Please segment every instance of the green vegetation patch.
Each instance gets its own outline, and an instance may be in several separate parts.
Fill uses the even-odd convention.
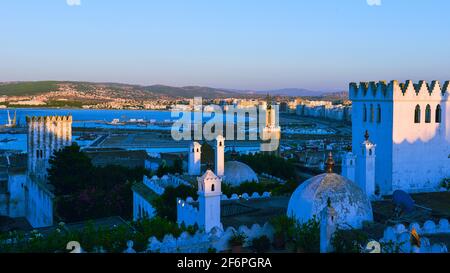
[[[0,95],[14,96],[35,95],[58,90],[58,82],[54,81],[41,81],[37,82],[22,82],[12,83],[0,84]]]

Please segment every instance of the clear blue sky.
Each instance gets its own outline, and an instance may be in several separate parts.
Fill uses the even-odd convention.
[[[27,80],[71,80],[120,82],[141,84],[198,85],[228,88],[261,90],[290,87],[298,87],[316,90],[346,90],[349,81],[405,79],[450,80],[450,0],[382,0],[381,6],[369,6],[366,0],[120,0],[81,0],[80,6],[69,6],[65,0],[1,0],[0,5],[0,81]]]

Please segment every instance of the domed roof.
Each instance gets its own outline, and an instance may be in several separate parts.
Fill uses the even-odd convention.
[[[234,186],[240,185],[241,183],[246,182],[253,182],[251,181],[259,182],[258,178],[255,172],[247,165],[241,162],[237,161],[229,161],[225,163],[224,170],[224,181]]]
[[[353,182],[344,177],[334,173],[326,173],[314,177],[306,181],[298,187],[292,195],[289,202],[288,209],[288,216],[292,216],[301,222],[306,222],[314,216],[320,217],[320,214],[327,205],[328,198],[330,198],[331,206],[336,210],[337,216],[337,223],[342,228],[361,228],[364,221],[373,221],[373,215],[370,201],[364,192]]]

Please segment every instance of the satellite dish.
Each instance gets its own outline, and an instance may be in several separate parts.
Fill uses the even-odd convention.
[[[413,211],[414,210],[415,202],[409,194],[404,191],[400,190],[396,190],[393,194],[393,202],[395,206],[399,208],[404,212],[408,213]]]

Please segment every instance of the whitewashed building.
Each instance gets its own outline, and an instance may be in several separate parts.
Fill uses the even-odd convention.
[[[47,182],[47,170],[49,167],[49,160],[55,151],[61,149],[65,146],[71,145],[72,139],[72,116],[46,116],[44,117],[26,117],[28,130],[27,139],[27,165],[22,169],[16,170],[8,163],[7,192],[6,197],[2,203],[3,209],[0,209],[1,214],[12,218],[25,217],[32,227],[37,228],[51,226],[53,225],[53,202],[54,196]]]
[[[449,98],[450,82],[441,85],[437,80],[430,83],[423,81],[414,84],[411,80],[401,84],[397,81],[381,82],[350,83],[349,96],[353,103],[352,124],[352,143],[353,155],[356,159],[356,168],[347,163],[348,169],[342,171],[350,180],[353,176],[358,184],[365,183],[366,172],[374,167],[375,187],[379,189],[381,194],[388,194],[399,189],[411,192],[426,192],[438,190],[441,180],[450,177],[450,104]],[[367,159],[366,154],[373,150],[365,148],[365,134],[366,130],[370,135],[371,144],[376,145],[376,158],[373,153],[374,166],[370,166],[361,161]],[[351,163],[351,155],[347,161]]]

